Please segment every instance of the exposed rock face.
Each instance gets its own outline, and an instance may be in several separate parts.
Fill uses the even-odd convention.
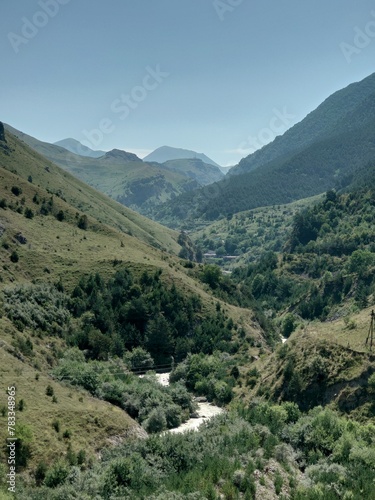
[[[6,142],[5,135],[4,126],[2,122],[0,122],[0,142]]]

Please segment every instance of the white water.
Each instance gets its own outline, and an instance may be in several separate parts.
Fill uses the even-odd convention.
[[[192,430],[197,430],[200,425],[211,418],[224,412],[222,408],[207,402],[198,402],[198,411],[197,409],[198,418],[191,418],[187,421],[176,428],[171,429],[165,432],[176,433],[181,433]],[[169,386],[169,373],[165,373],[163,374],[156,374],[159,383],[164,386]]]

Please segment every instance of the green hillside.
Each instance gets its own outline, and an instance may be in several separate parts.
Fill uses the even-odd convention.
[[[15,176],[19,176],[21,181],[27,185],[30,192],[36,187],[41,186],[54,196],[55,200],[59,203],[65,202],[80,211],[89,214],[98,220],[126,234],[132,235],[145,242],[173,252],[178,252],[177,234],[157,224],[114,201],[83,183],[68,173],[63,171],[41,155],[33,151],[23,143],[16,139],[11,133],[7,135],[8,146],[13,153],[2,158],[2,167],[8,170],[7,177],[11,173]],[[28,183],[28,179],[31,175],[32,183]]]
[[[320,106],[309,114],[299,123],[290,128],[286,133],[281,136],[276,138],[271,144],[267,145],[260,150],[243,159],[239,164],[231,169],[229,175],[237,175],[248,172],[285,156],[289,156],[305,149],[312,144],[325,139],[330,136],[336,135],[338,130],[342,130],[341,126],[343,120],[347,122],[347,127],[355,125],[346,119],[356,114],[358,109],[364,106],[367,100],[371,97],[374,92],[375,84],[375,73],[360,82],[354,83],[343,89],[336,92],[325,100]]]
[[[353,498],[370,499],[373,490],[374,404],[374,357],[364,345],[374,293],[374,191],[367,168],[358,179],[358,188],[340,193],[330,191],[322,198],[287,206],[241,214],[212,228],[220,234],[243,227],[259,247],[255,259],[226,276],[214,265],[189,262],[172,255],[182,251],[176,240],[190,244],[187,234],[170,231],[111,200],[36,153],[11,134],[0,135],[0,374],[5,387],[16,387],[17,487],[15,498],[42,500],[102,498],[267,498],[324,499]],[[176,435],[163,432],[179,425],[196,412],[192,393],[228,410],[193,434]],[[162,387],[151,373],[141,380],[130,371],[135,368],[146,370],[169,361],[174,358],[170,387]],[[262,249],[265,235],[281,238],[284,246],[278,254]],[[0,491],[6,491],[6,454],[1,448]],[[7,423],[6,392],[0,402],[0,419]],[[4,444],[8,427],[1,425],[0,438]],[[281,333],[289,339],[282,347],[278,339]],[[269,224],[268,233],[258,234],[265,223]]]
[[[329,189],[342,187],[349,182],[354,173],[375,158],[375,143],[374,139],[375,121],[374,117],[375,105],[375,95],[372,84],[374,75],[361,82],[353,85],[329,98],[319,109],[296,126],[299,134],[309,138],[314,137],[314,141],[304,141],[292,150],[288,146],[292,143],[287,133],[260,151],[270,151],[278,144],[286,144],[284,151],[280,146],[278,156],[270,155],[261,165],[257,163],[257,168],[242,168],[236,171],[240,175],[231,175],[219,182],[196,191],[189,192],[159,207],[154,216],[158,220],[172,227],[179,227],[187,220],[191,225],[194,220],[214,220],[221,217],[262,206],[284,204],[321,193]],[[312,125],[318,134],[310,133]],[[299,144],[297,140],[292,144]]]
[[[145,163],[134,154],[118,150],[111,151],[98,158],[78,155],[67,150],[62,147],[40,141],[7,125],[7,129],[35,150],[79,179],[124,205],[147,215],[156,206],[180,194],[199,187],[210,182],[202,172],[199,176],[200,166],[193,167],[186,164],[190,171],[185,173],[184,168],[166,168],[162,165],[154,163]],[[212,182],[224,176],[219,172],[218,176],[212,176]],[[215,167],[207,166],[206,170],[210,172],[212,168],[217,171]],[[191,175],[191,171],[196,172],[197,175]]]
[[[182,173],[195,180],[199,183],[200,186],[204,186],[220,180],[225,177],[219,168],[194,157],[193,159],[184,159],[170,160],[163,163],[162,167],[169,170]]]

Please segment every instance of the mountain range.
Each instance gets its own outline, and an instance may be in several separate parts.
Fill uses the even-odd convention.
[[[205,164],[201,159],[189,160],[171,160],[164,164],[143,161],[134,154],[116,149],[102,154],[98,157],[93,157],[94,152],[88,149],[81,149],[81,143],[68,141],[69,151],[60,145],[47,143],[39,140],[13,128],[9,125],[5,125],[7,129],[39,153],[93,187],[106,194],[117,201],[144,214],[150,214],[156,206],[182,193],[219,180],[224,177],[219,168],[210,164]],[[88,154],[83,156],[70,151],[72,149]]]
[[[219,217],[262,206],[286,203],[318,194],[330,189],[343,187],[352,179],[356,169],[363,167],[375,158],[375,73],[365,79],[333,94],[302,121],[270,144],[241,161],[222,181],[185,194],[159,207],[155,215],[156,219],[164,223],[174,226],[199,219],[213,220]]]

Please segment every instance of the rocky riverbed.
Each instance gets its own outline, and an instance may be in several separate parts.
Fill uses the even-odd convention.
[[[191,418],[187,421],[176,428],[168,430],[167,432],[176,433],[181,433],[192,430],[197,430],[200,425],[206,421],[219,414],[223,413],[223,409],[217,406],[206,401],[205,398],[198,398],[197,401],[198,407],[197,414],[197,418]],[[167,386],[169,385],[169,373],[165,373],[163,374],[157,374],[156,376],[160,384]]]

